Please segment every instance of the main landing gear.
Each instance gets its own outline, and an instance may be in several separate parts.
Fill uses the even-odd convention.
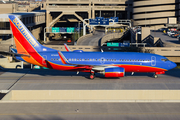
[[[95,77],[95,72],[91,70],[90,73],[89,79],[90,78],[92,81]]]

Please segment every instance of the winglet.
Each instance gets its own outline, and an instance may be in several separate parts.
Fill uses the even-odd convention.
[[[59,51],[58,53],[63,64],[69,64],[68,60],[67,60],[63,54]]]
[[[69,47],[68,47],[66,43],[64,43],[65,48],[68,52],[71,51]]]

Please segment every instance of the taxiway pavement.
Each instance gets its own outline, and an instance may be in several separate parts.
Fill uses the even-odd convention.
[[[179,120],[180,118],[180,103],[0,103],[0,119],[3,120]]]
[[[163,75],[159,75],[159,77],[157,78],[152,78],[153,74],[151,73],[135,73],[132,77],[131,73],[126,73],[126,76],[121,78],[106,78],[102,75],[98,74],[96,74],[96,78],[93,80],[88,79],[89,75],[89,73],[82,73],[76,74],[76,72],[59,71],[55,70],[37,70],[23,69],[25,70],[17,69],[18,70],[12,69],[10,69],[5,72],[2,72],[0,76],[0,90],[155,90],[179,90],[180,88],[180,69],[175,69],[168,71]]]

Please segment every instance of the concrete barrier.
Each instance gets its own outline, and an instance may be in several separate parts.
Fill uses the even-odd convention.
[[[108,34],[102,37],[101,42],[101,47],[102,45],[102,44],[112,40],[115,39],[121,38],[124,34],[124,32],[120,33],[116,33]]]
[[[180,90],[13,90],[7,94],[1,101],[54,101],[73,102],[79,102],[77,101],[84,102],[122,102],[120,101],[127,102],[127,101],[134,102],[180,102]]]

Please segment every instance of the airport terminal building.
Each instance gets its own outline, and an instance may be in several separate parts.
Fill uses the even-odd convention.
[[[46,8],[47,12],[46,13],[46,27],[58,26],[58,22],[62,22],[62,21],[66,22],[71,21],[72,18],[81,21],[86,18],[105,17],[105,18],[114,17],[119,17],[119,19],[133,19],[133,25],[136,26],[159,26],[159,27],[163,26],[168,23],[168,19],[169,17],[173,17],[177,18],[178,21],[179,19],[179,0],[47,0],[46,3],[47,7]]]
[[[169,22],[167,18],[172,17],[173,17],[177,18],[178,22],[180,20],[179,17],[179,5],[180,1],[178,0],[134,0],[133,5],[133,18],[135,22],[134,23],[135,26],[163,26]]]
[[[36,19],[38,20],[42,20],[44,24],[42,29],[38,33],[36,30],[37,35],[35,35],[37,39],[40,39],[39,34],[39,33],[44,32],[44,27],[48,28],[53,27],[77,27],[79,23],[82,23],[84,19],[93,19],[97,17],[105,17],[103,18],[117,17],[122,20],[129,19],[133,20],[132,21],[133,26],[154,27],[152,28],[157,29],[163,27],[165,27],[163,26],[169,23],[168,18],[175,18],[175,22],[180,21],[180,11],[179,6],[180,0],[46,0],[46,1],[45,5],[43,2],[44,7],[46,11],[40,13],[41,18],[43,17],[43,21],[42,19]],[[2,6],[0,10],[5,11],[9,13],[14,13],[19,11],[21,7],[17,6],[17,4],[13,3],[1,3],[0,5],[3,6],[8,5],[9,7],[8,11],[6,11]],[[0,28],[0,35],[1,33],[0,41],[1,41],[8,38],[3,38],[2,35],[7,34],[11,34],[10,29],[8,29],[9,31],[3,29],[5,28]],[[5,23],[5,25],[8,20],[9,19],[5,20],[2,16],[1,19],[1,26],[4,27],[4,23]],[[27,24],[27,27],[32,30],[33,27]],[[31,11],[29,8],[28,10],[24,11],[24,13]],[[22,19],[23,23],[25,20],[23,19],[30,19],[28,18],[24,18]],[[33,6],[31,9],[34,10]],[[31,19],[28,21],[31,22]],[[9,28],[8,24],[7,25]]]

